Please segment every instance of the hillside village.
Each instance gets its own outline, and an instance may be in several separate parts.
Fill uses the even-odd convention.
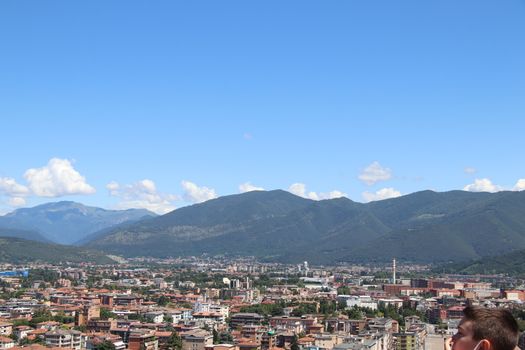
[[[525,313],[522,309],[525,293],[521,281],[502,276],[431,276],[426,266],[363,266],[311,267],[307,263],[292,265],[260,263],[252,258],[233,259],[219,258],[187,258],[183,259],[133,259],[118,265],[95,265],[85,264],[56,266],[45,264],[22,266],[5,265],[1,274],[0,327],[0,349],[29,350],[57,349],[206,350],[344,350],[429,349],[442,347],[443,337],[455,332],[464,306],[478,304],[490,307],[508,307],[520,320]]]

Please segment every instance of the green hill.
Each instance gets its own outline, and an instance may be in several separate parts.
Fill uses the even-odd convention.
[[[441,192],[424,191],[397,198],[365,204],[357,203],[345,198],[317,201],[301,198],[284,191],[272,191],[259,191],[223,197],[203,203],[179,209],[165,215],[109,230],[87,244],[87,246],[129,256],[156,256],[161,257],[207,253],[212,254],[251,255],[272,261],[295,262],[306,260],[316,263],[387,261],[395,257],[402,261],[426,262],[462,261],[501,254],[525,247],[525,192],[474,193],[461,191]]]
[[[520,248],[525,248],[525,192],[473,193],[458,191],[439,193],[425,191],[398,198],[369,204],[373,213],[392,229],[388,234],[352,251],[346,260],[358,260],[371,256],[378,246],[382,246],[382,257],[389,259],[396,257],[402,260],[423,261],[433,262],[438,261],[457,261],[474,259],[484,256],[499,255]]]
[[[92,262],[102,264],[110,264],[115,262],[102,253],[97,251],[77,247],[31,241],[18,238],[8,237],[0,237],[0,262],[16,263],[39,262],[55,263],[66,262]]]
[[[470,274],[504,274],[518,276],[525,276],[525,249],[521,249],[513,252],[497,256],[474,260],[475,261],[452,263],[436,267],[435,271],[438,272],[461,273]]]

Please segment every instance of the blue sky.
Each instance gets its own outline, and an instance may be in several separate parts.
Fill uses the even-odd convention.
[[[525,1],[467,1],[406,1],[128,1],[5,1],[0,4],[0,131],[0,213],[49,201],[72,200],[107,208],[145,207],[161,212],[222,195],[235,194],[252,188],[285,189],[315,199],[345,195],[353,200],[363,202],[429,189],[444,191],[459,189],[494,191],[525,189],[525,132]]]

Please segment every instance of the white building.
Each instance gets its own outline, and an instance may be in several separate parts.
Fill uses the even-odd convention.
[[[47,346],[52,347],[57,347],[73,349],[80,350],[82,347],[82,335],[80,331],[70,330],[65,330],[59,329],[45,333],[45,342]]]
[[[376,310],[378,306],[377,302],[373,300],[370,296],[364,295],[363,296],[359,295],[360,296],[354,295],[339,295],[337,298],[339,302],[346,302],[347,307],[352,307],[356,306],[358,307],[369,308],[373,310]]]
[[[160,323],[164,322],[164,313],[160,311],[152,311],[144,314],[145,317],[153,323]]]

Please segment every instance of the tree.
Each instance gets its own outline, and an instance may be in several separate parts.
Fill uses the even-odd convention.
[[[379,303],[378,308],[378,312],[377,310],[378,315],[382,314],[384,318],[390,318],[396,320],[399,324],[400,326],[404,326],[404,319],[397,308],[391,304],[385,305],[385,303]]]
[[[319,312],[326,315],[334,313],[336,310],[336,302],[334,301],[330,301],[325,299],[321,299],[320,302],[320,308]]]
[[[346,301],[340,301],[342,302],[337,302],[337,310],[340,311],[345,310],[347,308],[347,304]]]
[[[23,279],[22,283],[22,287],[27,288],[32,286],[33,282],[38,281],[42,281],[54,284],[59,278],[59,274],[55,271],[47,269],[31,269],[29,272],[29,276]]]
[[[337,288],[337,294],[340,295],[347,295],[351,294],[351,289],[347,286],[344,286]]]
[[[106,320],[110,318],[115,318],[116,316],[115,314],[108,309],[106,308],[100,308],[100,318]]]
[[[167,306],[170,301],[171,300],[167,297],[163,295],[161,295],[157,300],[157,304],[160,306]]]
[[[25,338],[21,338],[18,342],[19,347],[20,346],[29,345],[31,344],[31,340],[27,337],[23,337]]]
[[[328,323],[327,326],[327,332],[332,334],[334,332],[334,328],[332,324],[330,323]]]
[[[283,309],[282,305],[278,304],[257,304],[248,306],[241,308],[241,312],[244,312],[257,313],[261,315],[267,316],[269,315],[274,316],[283,315]]]
[[[218,330],[213,329],[213,344],[218,344],[220,343],[219,334],[217,331]]]
[[[80,326],[76,326],[72,329],[86,333],[87,331],[87,326],[85,325],[78,325]]]
[[[62,311],[61,310],[58,314],[52,317],[52,320],[63,324],[66,323],[70,323],[74,322],[74,317],[70,316],[66,316],[64,312]]]
[[[299,317],[305,314],[309,314],[316,313],[317,311],[317,307],[315,304],[309,303],[302,303],[295,307],[291,314],[294,316]]]
[[[35,310],[33,314],[33,318],[37,317],[38,318],[46,318],[50,319],[52,317],[51,313],[48,308],[43,307]]]
[[[298,338],[295,334],[292,340],[290,350],[300,350],[298,343]]]
[[[168,314],[165,314],[164,317],[164,322],[171,324],[173,323],[173,319],[172,315]]]
[[[37,324],[41,322],[50,321],[52,318],[51,312],[46,308],[38,308],[34,313],[32,319],[28,322],[30,322],[30,326],[35,327],[36,325]]]
[[[182,348],[182,340],[180,336],[177,332],[173,332],[169,339],[167,344],[169,349],[172,350],[181,350]]]
[[[139,314],[130,314],[126,317],[130,320],[136,320],[142,322],[148,322],[147,318],[143,315]]]
[[[93,348],[96,350],[115,350],[115,345],[110,341],[108,340],[106,340],[98,344]]]
[[[228,332],[223,332],[220,334],[219,341],[220,343],[227,344],[231,344],[233,343],[233,339],[232,335]]]
[[[21,325],[25,326],[29,326],[30,325],[30,321],[24,318],[25,319],[16,319],[12,321],[13,327],[21,326]]]
[[[349,309],[345,312],[350,319],[358,320],[363,318],[363,311],[359,309],[357,305],[354,305],[353,307]]]

